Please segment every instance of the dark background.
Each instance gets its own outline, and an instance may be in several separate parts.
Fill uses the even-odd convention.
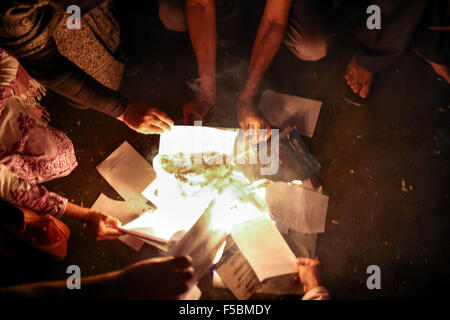
[[[449,229],[449,86],[437,76],[428,64],[410,50],[406,51],[393,66],[376,76],[368,106],[360,108],[345,103],[340,96],[340,86],[346,66],[355,49],[355,26],[364,15],[364,8],[355,1],[345,2],[329,21],[333,32],[333,44],[327,57],[317,62],[301,62],[285,48],[281,48],[270,68],[263,86],[282,92],[320,100],[323,104],[314,137],[304,139],[322,166],[319,175],[324,185],[324,193],[330,196],[325,233],[318,236],[317,254],[323,265],[323,281],[335,299],[395,299],[436,297],[448,290],[450,270],[448,233]],[[127,19],[134,13],[128,0],[121,18],[130,35],[122,49],[136,66],[144,62],[142,70],[136,78],[125,79],[123,91],[127,96],[143,99],[167,111],[178,124],[182,124],[181,106],[194,96],[187,83],[196,77],[196,64],[188,35],[165,30],[156,16],[156,7],[150,3],[146,11],[134,12],[143,18]],[[67,197],[72,202],[90,207],[102,192],[115,199],[121,199],[94,168],[126,139],[149,161],[157,153],[158,137],[137,134],[119,122],[92,110],[81,110],[65,106],[64,100],[50,93],[44,102],[52,116],[51,124],[67,133],[74,143],[79,165],[70,176],[45,184],[49,189]],[[97,243],[81,223],[63,219],[71,229],[68,257],[62,262],[53,262],[35,253],[30,256],[26,249],[12,262],[2,264],[1,280],[3,285],[42,280],[65,279],[67,265],[78,264],[84,276],[114,270],[139,260],[160,254],[158,250],[146,245],[138,254],[119,241]],[[207,125],[237,126],[235,118],[235,102],[245,80],[251,46],[261,7],[253,6],[241,24],[232,24],[219,31],[222,38],[229,42],[229,48],[218,48],[218,105]],[[381,290],[368,290],[366,286],[366,268],[373,263],[381,268]],[[203,280],[203,298],[234,298],[227,290],[208,288],[208,280]],[[401,190],[403,180],[414,189],[407,192]],[[238,37],[233,39],[233,28],[238,30]],[[13,240],[1,239],[9,245]]]

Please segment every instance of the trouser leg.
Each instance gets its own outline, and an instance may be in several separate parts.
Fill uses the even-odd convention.
[[[185,0],[159,0],[159,8],[158,10],[159,18],[166,28],[172,31],[182,32],[187,31],[187,23],[185,13]]]
[[[289,23],[286,32],[284,43],[292,53],[302,60],[309,61],[316,61],[326,56],[329,45],[329,32],[324,13],[328,8],[324,2],[308,0],[293,0],[290,14]]]
[[[381,29],[368,29],[366,25],[366,19],[357,31],[357,48],[356,59],[359,66],[364,69],[371,72],[378,72],[395,62],[396,58],[401,55],[404,51],[411,43],[412,38],[427,7],[427,0],[413,0],[409,1],[395,0],[375,0],[370,3],[380,7],[381,15]]]
[[[239,35],[241,25],[243,1],[241,0],[215,0],[216,10],[216,23],[219,45],[227,46],[231,43],[235,42]],[[172,31],[183,32],[187,31],[187,21],[185,11],[185,4],[186,0],[159,0],[159,8],[158,13],[160,19],[166,28]]]

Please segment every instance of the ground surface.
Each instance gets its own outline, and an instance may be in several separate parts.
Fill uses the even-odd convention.
[[[439,79],[422,59],[408,51],[389,69],[378,75],[367,108],[356,108],[346,103],[340,98],[339,88],[343,73],[354,49],[352,19],[345,19],[335,30],[336,36],[328,57],[316,63],[300,62],[284,48],[280,50],[268,74],[267,85],[279,91],[322,100],[323,105],[314,137],[305,141],[322,166],[320,176],[324,184],[324,192],[330,196],[325,233],[318,236],[317,254],[324,266],[324,282],[335,299],[360,299],[415,298],[436,295],[438,290],[447,288],[450,271],[448,234],[449,230],[449,131],[450,109],[449,86]],[[94,168],[126,139],[149,161],[157,150],[158,138],[136,134],[120,123],[96,112],[67,108],[50,94],[47,105],[52,115],[52,125],[65,131],[73,141],[79,163],[78,168],[68,177],[47,184],[48,188],[67,197],[76,203],[91,206],[101,192],[118,199],[117,195]],[[168,111],[178,124],[182,123],[181,106],[193,95],[185,82],[195,77],[195,61],[186,35],[162,32],[161,40],[154,41],[147,56],[147,63],[136,80],[127,80],[124,90],[129,95],[145,99]],[[2,282],[19,283],[32,280],[65,279],[67,265],[78,264],[85,276],[116,269],[138,260],[160,254],[148,245],[137,254],[119,241],[96,243],[82,224],[65,220],[72,231],[68,256],[64,262],[56,263],[37,256],[13,267]],[[236,126],[234,118],[234,102],[245,74],[249,56],[247,48],[220,49],[218,106],[209,125]],[[368,290],[365,284],[367,267],[372,264],[379,265],[382,273],[382,290]],[[206,289],[203,298],[233,298],[226,290]],[[402,180],[409,191],[402,191]]]

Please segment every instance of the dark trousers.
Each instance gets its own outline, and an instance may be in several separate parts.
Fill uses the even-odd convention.
[[[327,53],[329,42],[329,33],[325,21],[325,13],[328,5],[328,1],[306,0],[293,0],[290,12],[289,23],[286,32],[284,43],[292,53],[302,60],[313,61],[323,58]],[[247,0],[217,0],[216,5],[217,27],[219,35],[219,41],[228,40],[235,38],[237,34],[242,33],[240,19],[247,19],[243,14],[244,5],[250,6],[254,6],[254,11],[259,4],[264,4],[264,1],[251,1],[246,3]],[[186,31],[187,29],[184,4],[186,0],[159,0],[159,17],[165,26],[169,29],[175,31]]]
[[[326,56],[329,45],[330,33],[328,20],[330,20],[329,13],[332,5],[327,1],[307,0],[293,0],[290,12],[289,23],[286,32],[284,43],[291,52],[300,59],[306,61],[316,61]]]
[[[412,44],[413,36],[417,34],[418,28],[427,8],[428,0],[412,0],[408,1],[398,0],[372,0],[370,4],[378,5],[381,10],[381,29],[368,30],[365,19],[357,31],[357,48],[356,59],[359,66],[368,71],[373,72],[378,72],[394,63],[397,57],[399,56]]]

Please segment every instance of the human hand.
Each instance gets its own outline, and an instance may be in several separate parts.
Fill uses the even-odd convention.
[[[163,111],[144,102],[134,101],[129,103],[129,104],[126,110],[123,115],[117,119],[124,121],[129,127],[138,132],[144,134],[160,134],[167,130],[170,130],[174,123],[172,119]]]
[[[238,100],[237,105],[237,119],[241,127],[244,131],[247,136],[248,134],[248,129],[253,129],[255,133],[255,136],[252,135],[249,141],[255,144],[260,141],[264,141],[268,139],[271,134],[271,130],[270,125],[265,119],[263,115],[258,111],[251,98],[245,98],[241,96]],[[265,129],[267,133],[260,132],[261,129]]]
[[[188,290],[188,282],[193,278],[194,272],[192,265],[192,259],[188,256],[174,257],[155,258],[142,261],[132,265],[119,272],[118,280],[121,287],[130,289],[126,297],[128,299],[148,299],[167,300],[176,299]]]
[[[318,260],[309,258],[297,258],[297,263],[296,263],[298,274],[297,280],[301,283],[304,293],[305,293],[316,287],[321,286],[320,281],[320,275],[319,273],[320,263]]]
[[[187,125],[192,125],[196,121],[202,121],[208,112],[214,107],[216,103],[215,98],[207,98],[200,96],[198,96],[183,106],[183,110],[184,124]]]
[[[119,220],[108,215],[104,213],[93,211],[89,211],[85,216],[83,220],[86,222],[90,230],[95,237],[97,241],[104,240],[113,240],[118,238],[123,233],[119,231],[121,224]]]

